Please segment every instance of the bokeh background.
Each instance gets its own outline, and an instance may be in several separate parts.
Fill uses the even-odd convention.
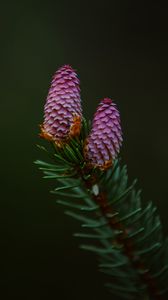
[[[122,0],[98,1],[74,1],[56,0],[40,1],[17,0],[2,3],[0,12],[1,48],[1,138],[1,163],[0,167],[1,179],[1,248],[0,258],[2,267],[1,292],[5,291],[2,299],[46,300],[59,299],[105,299],[113,299],[103,287],[103,276],[98,273],[95,256],[78,250],[79,241],[72,237],[72,233],[79,231],[79,224],[64,215],[62,207],[58,207],[49,191],[53,186],[53,182],[43,181],[41,174],[33,164],[33,160],[44,157],[34,146],[40,142],[38,125],[43,120],[43,107],[52,75],[59,66],[70,63],[78,72],[81,83],[84,112],[87,117],[91,118],[100,99],[106,95],[115,99],[121,113],[124,136],[124,144],[122,150],[122,160],[127,163],[130,180],[137,176],[139,180],[138,186],[143,188],[143,201],[153,200],[157,205],[163,223],[164,233],[168,232],[167,212],[168,208],[167,172],[168,166],[168,67],[168,11],[166,1],[126,1]]]

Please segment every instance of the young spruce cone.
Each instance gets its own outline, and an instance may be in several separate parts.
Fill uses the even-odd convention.
[[[122,141],[122,135],[120,123],[120,116],[115,103],[109,98],[104,98],[99,105],[93,119],[92,128],[90,133],[85,143],[84,152],[85,158],[89,165],[93,166],[98,167],[103,170],[108,168],[112,165],[114,160],[119,152]]]
[[[75,136],[79,135],[81,126],[82,113],[80,93],[79,80],[76,73],[70,65],[65,65],[58,70],[53,77],[49,91],[44,109],[44,121],[41,127],[41,132],[40,136],[48,140],[55,142],[57,146],[61,147],[65,143],[67,143],[69,139]]]

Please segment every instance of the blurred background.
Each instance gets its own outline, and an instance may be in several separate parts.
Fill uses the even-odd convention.
[[[1,214],[0,218],[1,240],[1,260],[2,268],[1,289],[4,293],[2,299],[22,299],[26,300],[57,299],[113,299],[103,287],[103,276],[98,273],[95,256],[78,249],[79,241],[72,237],[72,232],[79,232],[80,225],[63,214],[63,208],[56,205],[54,196],[48,193],[55,183],[42,180],[42,175],[33,164],[34,159],[43,159],[43,154],[34,146],[41,141],[38,136],[39,126],[43,119],[43,107],[52,75],[62,64],[71,64],[77,71],[80,77],[84,112],[87,118],[91,118],[100,100],[105,96],[112,97],[116,102],[120,110],[124,135],[124,143],[121,154],[123,162],[127,163],[130,180],[138,177],[138,186],[143,188],[143,201],[153,200],[157,206],[163,223],[164,233],[168,232],[167,212],[168,208],[167,172],[168,166],[168,85],[168,9],[165,1],[126,1],[122,0],[98,1],[74,1],[56,0],[40,1],[17,0],[1,3],[0,21],[1,39],[1,134],[3,138],[1,144]]]

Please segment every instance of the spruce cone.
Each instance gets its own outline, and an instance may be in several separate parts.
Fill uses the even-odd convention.
[[[84,155],[88,165],[98,167],[103,170],[104,170],[112,166],[114,160],[119,152],[122,141],[122,135],[120,123],[120,116],[115,103],[109,98],[105,98],[99,105],[93,119],[92,128],[90,133],[85,143],[84,151]]]
[[[77,75],[70,65],[65,65],[58,70],[53,77],[49,91],[44,109],[44,121],[41,127],[41,132],[40,136],[48,140],[53,141],[60,147],[66,143],[67,143],[69,139],[80,134],[82,114],[79,81]]]

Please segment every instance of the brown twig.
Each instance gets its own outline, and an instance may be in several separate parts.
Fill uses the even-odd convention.
[[[159,288],[158,288],[156,280],[153,279],[151,275],[149,270],[145,267],[144,263],[140,257],[135,259],[135,254],[134,256],[135,249],[133,241],[129,236],[127,230],[124,225],[124,224],[120,222],[120,220],[116,211],[115,212],[111,206],[112,205],[108,205],[108,200],[106,195],[104,192],[100,192],[97,194],[92,193],[92,197],[94,201],[97,205],[98,203],[102,214],[106,219],[111,229],[120,231],[122,233],[121,234],[117,236],[114,242],[119,245],[122,245],[123,247],[124,254],[128,257],[131,264],[136,270],[140,271],[142,272],[138,272],[139,274],[140,280],[147,285],[149,295],[153,298],[152,299],[158,300],[165,299],[165,297],[160,295],[159,294]],[[93,186],[96,185],[99,187],[98,179],[94,176],[96,175],[91,176],[88,180],[85,180],[83,175],[84,175],[88,174],[88,170],[86,169],[84,170],[83,170],[81,175],[84,182],[86,188],[91,191]]]

